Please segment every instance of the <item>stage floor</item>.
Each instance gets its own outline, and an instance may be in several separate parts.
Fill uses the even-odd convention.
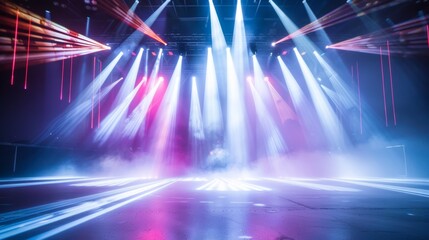
[[[269,178],[238,179],[224,178],[179,178],[157,179],[119,178],[45,178],[27,179],[5,179],[0,182],[0,239],[8,238],[15,239],[142,239],[215,239],[274,239],[278,240],[303,239],[429,239],[429,180],[373,179],[342,180],[338,179],[303,179]]]

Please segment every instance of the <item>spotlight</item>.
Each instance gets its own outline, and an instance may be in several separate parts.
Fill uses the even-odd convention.
[[[274,43],[273,41],[271,44],[272,47],[275,47],[276,45],[275,41]]]
[[[160,76],[158,79],[158,81],[163,82],[164,81],[164,77]]]
[[[269,82],[269,77],[264,77],[264,81],[267,82]]]
[[[156,52],[153,51],[151,52],[152,56],[156,56],[157,55]]]
[[[167,54],[169,56],[173,56],[175,54],[171,51],[168,51]]]
[[[250,76],[249,76],[245,79],[250,83],[252,81],[252,77]]]

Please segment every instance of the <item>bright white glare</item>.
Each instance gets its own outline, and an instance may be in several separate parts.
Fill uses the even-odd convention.
[[[334,89],[338,96],[339,100],[339,108],[342,110],[347,110],[353,107],[357,107],[358,106],[357,102],[354,98],[349,88],[340,77],[336,72],[318,52],[314,51],[313,55],[314,54],[316,58],[323,68],[329,79]]]
[[[192,78],[192,87],[190,113],[189,122],[189,126],[192,134],[194,138],[199,139],[204,139],[204,134],[202,117],[200,103],[199,99],[197,86],[196,82],[196,78],[194,75]]]
[[[204,184],[197,188],[196,189],[196,190],[201,191],[252,191],[271,191],[271,189],[269,188],[253,184],[248,183],[243,181],[232,179],[231,179],[216,178]]]
[[[79,125],[85,118],[91,112],[92,106],[91,100],[94,94],[94,92],[98,92],[107,79],[110,74],[123,55],[123,52],[120,52],[103,70],[77,97],[75,101],[67,108],[65,112],[55,119],[54,121],[41,137],[46,138],[50,136],[51,133],[67,136],[71,136]],[[108,93],[112,88],[108,87],[110,88],[103,89],[102,94],[100,94],[100,99]],[[118,82],[117,80],[109,86],[115,86]],[[43,138],[38,140],[44,140]]]
[[[330,104],[323,93],[321,88],[302,57],[296,48],[293,49],[297,58],[306,83],[311,97],[320,121],[322,125],[322,128],[325,133],[325,136],[329,142],[329,147],[335,149],[341,148],[345,146],[346,140],[345,133],[341,124],[338,118],[335,114]]]
[[[155,83],[153,82],[156,82],[151,80],[156,79],[157,79],[160,67],[161,60],[162,54],[161,54],[163,50],[160,48],[158,53],[157,58],[152,69],[151,76],[150,74],[149,80],[150,80],[149,84],[149,88],[151,89]]]
[[[120,133],[117,128],[119,124],[123,121],[128,110],[130,104],[140,89],[143,84],[142,80],[125,98],[122,102],[113,109],[106,117],[106,118],[101,121],[100,127],[97,131],[94,137],[95,142],[101,145],[106,143],[112,135],[116,133]]]
[[[163,79],[164,78],[160,77],[157,82],[149,91],[143,99],[132,112],[130,116],[128,118],[124,129],[122,133],[124,137],[131,138],[135,136],[140,132],[142,136],[144,133],[144,121],[146,118],[151,103],[159,87],[163,80]]]
[[[207,57],[206,78],[205,87],[204,102],[203,119],[204,123],[204,127],[209,136],[218,136],[222,132],[223,128],[223,121],[222,112],[220,104],[220,99],[218,89],[218,84],[216,76],[215,67],[213,57],[212,50],[213,49],[209,48]]]
[[[224,56],[224,52],[223,52],[226,46],[226,41],[219,20],[216,10],[212,1],[211,0],[209,1],[210,15],[211,33],[213,50],[215,55],[219,57]]]
[[[153,143],[151,151],[155,158],[161,161],[170,161],[170,150],[175,131],[178,104],[179,98],[181,78],[182,67],[183,57],[180,55],[163,98],[160,106],[155,120],[154,135],[157,139]],[[154,167],[160,168],[159,161]],[[160,169],[156,169],[157,172]]]
[[[262,142],[258,143],[265,145],[264,148],[267,157],[277,157],[283,154],[286,149],[286,145],[283,138],[281,133],[278,128],[276,123],[272,118],[272,114],[268,111],[263,101],[259,95],[256,89],[250,81],[249,83],[255,105],[256,113],[259,123],[259,125],[262,129],[262,135],[263,133],[262,139],[258,139]]]
[[[268,180],[285,183],[291,185],[299,186],[302,187],[315,190],[331,191],[348,192],[357,192],[361,191],[361,190],[353,188],[339,186],[335,186],[323,184],[307,182],[303,181],[292,180],[284,179],[271,178],[267,178]]]
[[[246,112],[243,94],[243,90],[240,86],[235,69],[235,65],[230,51],[227,51],[227,116],[226,125],[227,143],[226,148],[229,152],[232,160],[238,166],[242,167],[248,162],[248,149],[247,136],[248,134],[246,122]]]
[[[271,44],[272,47],[275,47],[276,45],[275,41],[274,43],[273,41]]]
[[[244,79],[246,73],[249,67],[248,56],[248,49],[246,35],[243,18],[242,7],[241,0],[237,0],[237,5],[236,9],[233,35],[232,50],[232,54],[235,66],[235,70],[238,80]],[[239,91],[242,91],[241,87]],[[242,83],[241,81],[238,82]]]
[[[39,227],[65,219],[90,212],[92,213],[42,233],[29,239],[45,239],[77,226],[98,217],[124,206],[152,193],[159,191],[172,184],[176,181],[174,180],[164,180],[162,181],[151,184],[152,185],[143,184],[139,187],[125,192],[97,200],[93,202],[84,202],[77,206],[63,210],[63,209],[52,213],[48,213],[51,217],[42,221],[38,219],[32,222],[26,222],[26,226],[21,228],[16,231],[12,231],[12,235],[8,234],[8,236],[13,236]],[[92,210],[97,209],[97,212]]]
[[[135,86],[140,65],[142,57],[143,51],[141,47],[130,69],[115,99],[113,106],[114,107],[122,103],[129,93],[133,90]]]

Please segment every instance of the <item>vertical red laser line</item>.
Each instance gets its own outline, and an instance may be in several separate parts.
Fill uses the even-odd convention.
[[[64,69],[65,61],[63,58],[62,63],[62,74],[61,78],[60,93],[60,100],[63,100],[63,96],[64,80]]]
[[[27,45],[26,63],[25,78],[24,85],[24,89],[27,89],[28,73],[28,68],[29,56],[30,48],[31,32],[31,26],[32,22],[30,18],[29,23]]]
[[[387,41],[388,58],[389,70],[390,78],[390,82],[392,106],[393,117],[394,121],[394,125],[396,126],[396,118],[395,101],[394,97],[393,80],[391,64],[390,49],[389,41]]]
[[[17,39],[18,32],[19,14],[19,10],[17,10],[15,26],[14,44],[13,53],[12,67],[11,80],[11,85],[14,85],[14,74],[16,58]]]
[[[382,49],[380,46],[380,64],[382,80],[382,91],[383,95],[384,107],[385,123],[386,127],[388,126],[387,109],[386,104],[385,87],[384,71],[382,55]]]
[[[69,93],[68,100],[69,104],[71,102],[72,88],[72,77],[73,61],[73,57],[71,57],[70,60],[70,74],[69,89]]]
[[[93,75],[92,88],[91,107],[91,129],[93,129],[94,125],[94,93],[95,95],[94,86],[95,75],[96,67],[96,57],[93,57]]]
[[[359,111],[360,127],[360,131],[361,135],[363,134],[363,130],[362,117],[362,111],[361,98],[360,85],[359,70],[359,66],[357,61],[356,63],[356,75],[357,81],[358,87],[357,85],[358,93],[359,107]]]
[[[98,98],[98,126],[96,127],[100,128],[101,114],[101,102],[100,93],[101,85],[98,90],[98,96],[97,94]],[[99,65],[99,75],[102,71],[102,63],[100,60]]]

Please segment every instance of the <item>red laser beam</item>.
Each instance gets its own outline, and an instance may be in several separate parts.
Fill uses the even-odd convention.
[[[157,41],[166,45],[168,44],[162,39],[148,26],[140,19],[137,14],[130,14],[130,10],[124,1],[120,0],[115,0],[105,1],[101,0],[103,1],[98,1],[98,5],[111,15],[127,24],[137,30],[147,35]]]
[[[111,49],[109,47],[60,25],[33,13],[11,2],[0,1],[0,20],[2,23],[0,29],[4,34],[13,36],[15,37],[4,37],[0,38],[0,62],[2,67],[12,67],[11,82],[13,86],[14,80],[14,72],[16,67],[24,66],[61,60],[72,57],[76,57],[96,52]],[[30,50],[32,54],[27,54]],[[27,41],[31,37],[31,41]]]
[[[397,5],[408,1],[406,0],[380,0],[376,1],[358,0],[351,1],[347,1],[347,3],[328,13],[315,21],[311,22],[300,29],[275,42],[277,44],[291,39],[300,36],[338,24],[352,19],[372,13],[383,9]]]
[[[17,45],[18,31],[19,15],[19,11],[18,9],[16,15],[15,32],[14,40],[13,55],[12,68],[11,81],[11,85],[14,85],[14,73],[16,61],[16,51]]]
[[[28,64],[30,49],[31,32],[31,20],[30,18],[28,32],[28,37],[27,42],[28,40],[27,47],[27,52],[26,63],[25,78],[24,85],[24,89],[27,89],[28,73]]]
[[[375,54],[380,54],[379,48],[387,41],[389,41],[389,51],[385,50],[381,50],[383,55],[391,54],[424,55],[429,55],[427,43],[427,21],[429,21],[429,15],[424,16],[426,17],[417,18],[371,33],[359,36],[327,46],[329,48],[341,50]]]

